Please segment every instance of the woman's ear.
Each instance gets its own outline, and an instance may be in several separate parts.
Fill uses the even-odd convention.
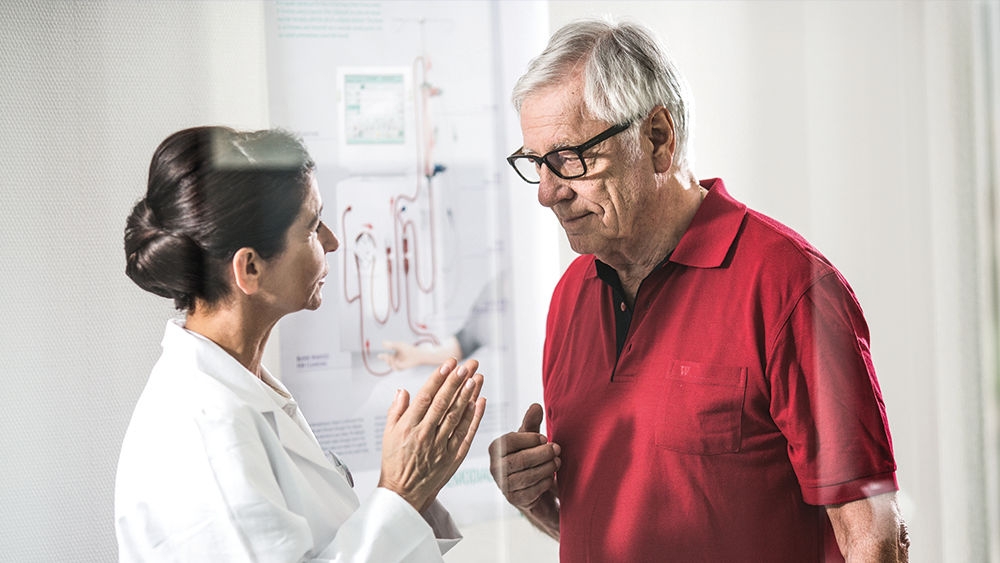
[[[238,250],[233,257],[231,264],[236,287],[246,295],[252,295],[258,291],[260,287],[260,279],[263,265],[259,256],[253,248],[245,247]]]
[[[652,144],[652,156],[655,173],[667,173],[672,167],[674,154],[676,146],[673,120],[665,107],[657,106],[651,113],[649,119],[649,138]]]

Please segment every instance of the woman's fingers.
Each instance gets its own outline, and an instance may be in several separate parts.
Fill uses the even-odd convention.
[[[405,391],[399,390],[388,412],[382,451],[382,470],[378,484],[394,491],[420,510],[425,507],[452,476],[469,451],[485,410],[486,400],[479,396],[484,382],[484,375],[476,373],[479,363],[472,359],[459,366],[455,360],[449,360],[433,373],[412,399]]]
[[[465,381],[461,390],[439,426],[438,441],[444,443],[450,444],[453,437],[457,434],[465,435],[468,431],[475,413],[476,403],[483,384],[483,374],[476,374]]]
[[[475,372],[479,363],[475,360],[468,360],[453,370],[437,388],[432,391],[426,384],[419,393],[428,395],[423,398],[427,406],[415,411],[409,421],[414,426],[422,426],[429,431],[445,422],[448,414],[454,407],[465,408],[457,404],[462,394],[470,397],[469,389],[464,386],[466,382]]]
[[[477,374],[465,380],[457,394],[438,424],[437,437],[437,442],[446,442],[465,417],[468,409],[475,401],[478,396],[478,390],[481,386],[482,375]]]
[[[386,428],[390,428],[394,426],[406,411],[409,404],[409,393],[404,389],[397,389],[394,399],[387,413],[387,421]]]
[[[456,459],[461,460],[465,457],[470,449],[485,411],[486,403],[486,398],[480,397],[473,403],[468,405],[465,415],[460,423],[449,439],[448,446],[450,450],[455,452]]]
[[[413,399],[412,403],[405,415],[407,421],[410,426],[416,426],[424,419],[440,394],[450,388],[453,396],[454,391],[461,386],[461,380],[456,377],[456,369],[457,361],[453,358],[447,360],[436,370],[430,375]]]

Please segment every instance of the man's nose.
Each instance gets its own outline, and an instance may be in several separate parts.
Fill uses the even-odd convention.
[[[559,177],[551,169],[544,165],[539,168],[538,200],[541,205],[545,207],[551,207],[560,201],[568,198],[571,191],[568,186],[567,181]]]

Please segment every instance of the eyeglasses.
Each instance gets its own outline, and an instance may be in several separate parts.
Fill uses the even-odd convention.
[[[630,122],[614,125],[591,139],[578,146],[557,149],[540,156],[519,153],[523,148],[506,158],[509,163],[523,180],[531,184],[540,184],[540,167],[544,164],[556,175],[563,179],[574,179],[584,176],[587,172],[587,166],[582,153],[613,136],[626,130],[633,124]]]

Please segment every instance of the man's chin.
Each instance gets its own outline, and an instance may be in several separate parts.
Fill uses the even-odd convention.
[[[568,232],[566,234],[569,245],[572,250],[578,254],[590,254],[594,252],[594,245],[582,235],[575,235]]]

